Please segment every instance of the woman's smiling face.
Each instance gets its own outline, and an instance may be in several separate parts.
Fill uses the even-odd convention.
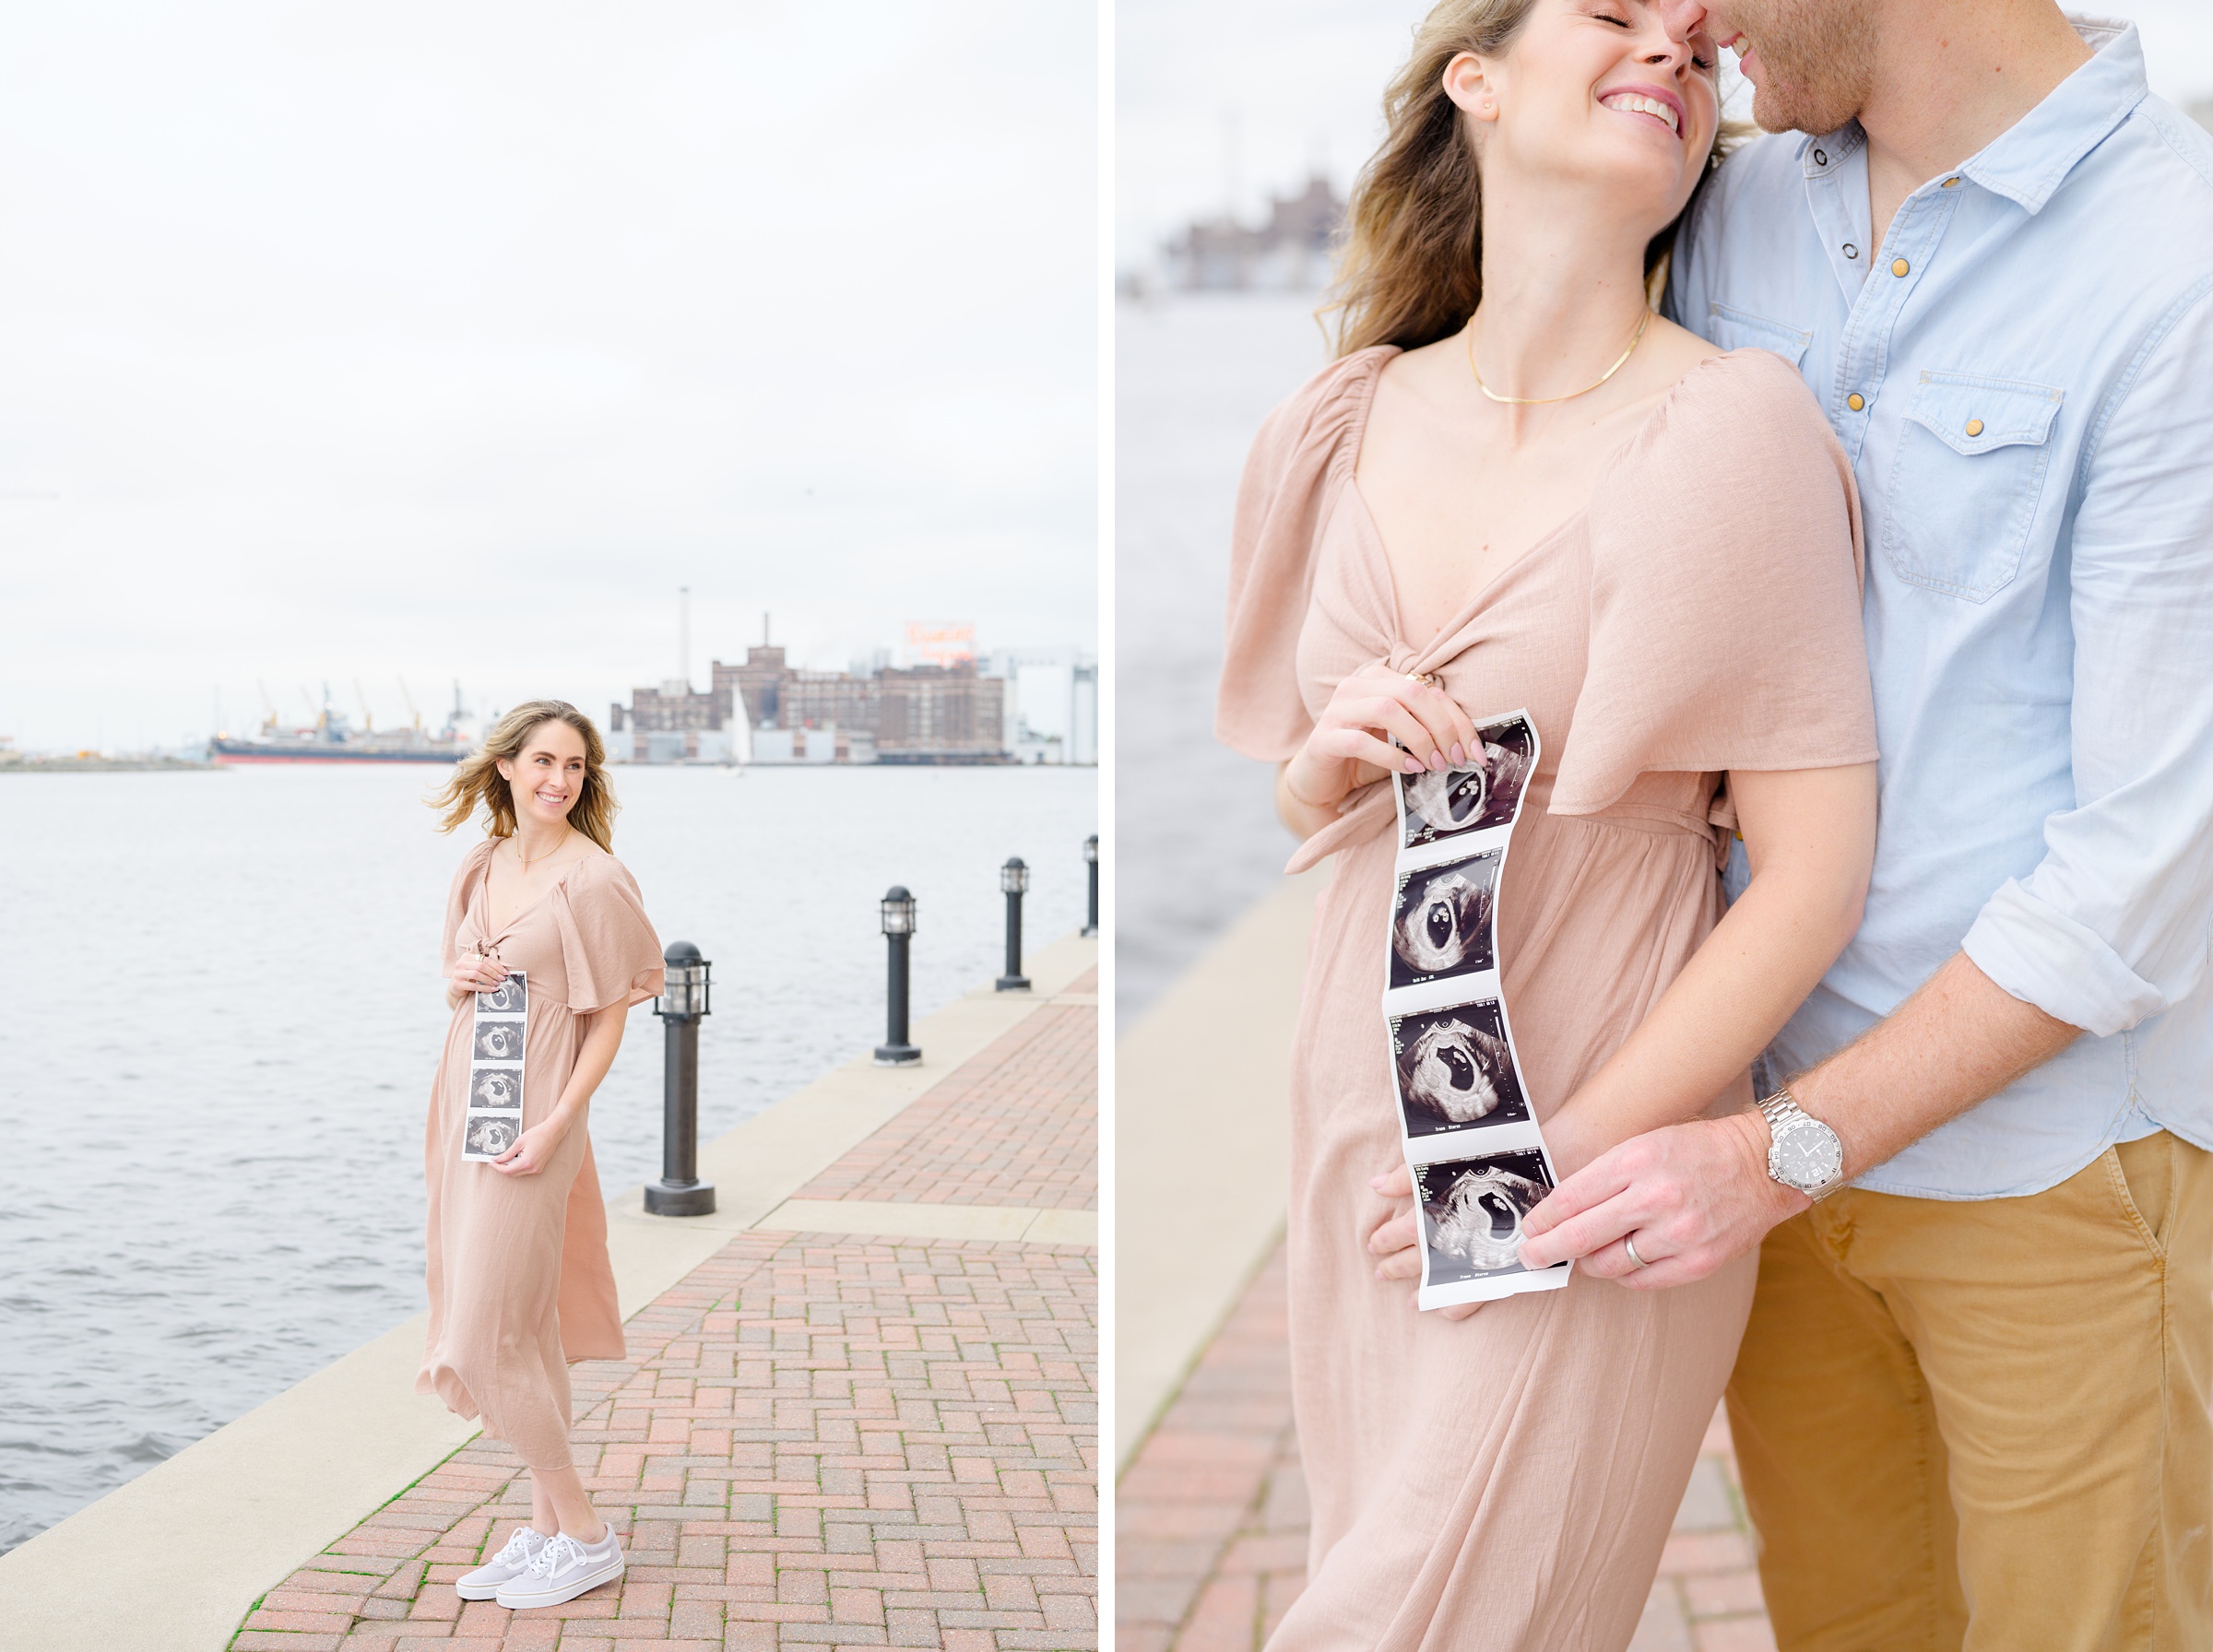
[[[1447,93],[1473,118],[1487,184],[1501,166],[1549,180],[1599,184],[1621,193],[1623,207],[1659,231],[1678,214],[1705,166],[1718,128],[1717,50],[1705,27],[1706,8],[1696,0],[1538,0],[1504,53],[1490,59],[1462,53],[1446,70]]]
[[[550,826],[562,822],[578,799],[586,773],[586,748],[583,736],[564,721],[551,717],[534,727],[525,738],[519,758],[499,760],[498,771],[509,784],[518,820],[529,819]]]

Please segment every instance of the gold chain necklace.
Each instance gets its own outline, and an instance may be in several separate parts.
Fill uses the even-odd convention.
[[[523,872],[527,877],[532,862],[524,853],[518,834],[511,837],[510,842]],[[566,828],[562,837],[554,846],[538,858],[541,863],[566,844],[567,837],[574,828]]]
[[[1473,347],[1475,328],[1473,315],[1466,329],[1468,362],[1478,388],[1492,403],[1515,406],[1547,405],[1576,398],[1596,390],[1611,380],[1628,360],[1645,335],[1653,313],[1647,307],[1638,328],[1627,348],[1597,381],[1583,389],[1565,395],[1540,398],[1502,395],[1491,390],[1484,381],[1476,363]]]

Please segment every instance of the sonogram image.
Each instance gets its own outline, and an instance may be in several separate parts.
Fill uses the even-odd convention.
[[[513,1147],[520,1132],[517,1119],[506,1117],[471,1115],[467,1121],[465,1140],[467,1153],[496,1157]]]
[[[1390,1027],[1397,1083],[1408,1136],[1438,1134],[1466,1127],[1524,1121],[1529,1115],[1504,1031],[1502,1011],[1496,1000],[1487,1000],[1391,1018]]]
[[[1493,916],[1499,855],[1494,850],[1443,867],[1401,875],[1395,902],[1391,933],[1392,952],[1389,986],[1397,987],[1494,968]]]
[[[1519,1251],[1524,1217],[1551,1189],[1540,1153],[1531,1151],[1418,1166],[1414,1173],[1430,1257],[1430,1284],[1449,1283],[1477,1275],[1522,1270]]]

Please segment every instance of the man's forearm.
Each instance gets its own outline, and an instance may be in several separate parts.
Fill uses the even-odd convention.
[[[1790,1092],[1805,1111],[1831,1127],[1841,1139],[1847,1178],[1869,1170],[2055,1056],[2081,1034],[2077,1028],[2005,992],[1963,954],[1956,954],[1899,1008],[1852,1043],[1790,1082]]]

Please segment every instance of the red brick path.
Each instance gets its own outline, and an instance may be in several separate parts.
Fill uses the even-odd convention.
[[[1055,1006],[1039,1009],[975,1060],[953,1073],[799,1191],[795,1198],[1094,1209],[1097,1208],[1096,1053],[1094,1038],[1071,1036],[1071,1029],[1095,1026],[1096,1006]],[[1095,991],[1095,973],[1071,985],[1071,993]]]
[[[1126,1652],[1257,1652],[1304,1584],[1308,1502],[1290,1405],[1284,1263],[1280,1246],[1254,1280],[1117,1486],[1117,1647]],[[1772,1652],[1724,1421],[1717,1414],[1663,1561],[1631,1652]]]
[[[1095,1256],[1077,1247],[759,1233],[741,1235],[627,1324],[631,1359],[574,1366],[577,1459],[601,1511],[625,1538],[627,1576],[563,1607],[518,1612],[457,1599],[449,1586],[528,1517],[527,1482],[505,1445],[479,1438],[267,1594],[231,1644],[236,1652],[495,1652],[496,1647],[603,1652],[765,1652],[780,1647],[1088,1648],[1096,1646]],[[922,1146],[966,1129],[958,1105],[937,1105],[938,1129],[916,1129],[912,1115],[947,1091],[988,1098],[1012,1122],[1031,1072],[1045,1118],[1078,1114],[1095,1139],[1095,1010],[1041,1009],[917,1103],[891,1127]],[[997,1203],[1095,1202],[1095,1188],[1069,1181],[1067,1151],[996,1172]],[[883,1197],[858,1177],[853,1197]]]

